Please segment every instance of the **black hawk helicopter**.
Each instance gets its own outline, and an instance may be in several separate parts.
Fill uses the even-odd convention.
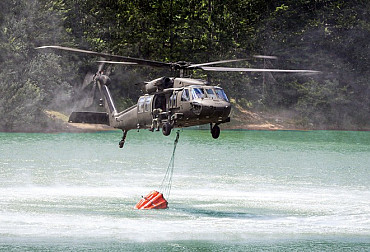
[[[123,130],[123,135],[122,139],[119,143],[119,147],[123,148],[128,130],[135,129],[148,129],[152,131],[162,129],[163,134],[166,136],[170,135],[172,129],[200,125],[209,124],[212,137],[216,139],[220,136],[220,124],[230,122],[230,117],[231,105],[229,100],[223,89],[218,86],[211,86],[205,80],[186,77],[189,72],[196,69],[207,71],[242,72],[271,72],[294,73],[318,73],[318,71],[308,70],[259,69],[253,68],[216,67],[211,65],[241,61],[246,59],[223,60],[199,64],[193,64],[183,61],[172,63],[162,62],[109,54],[59,46],[43,46],[36,49],[55,49],[87,54],[104,58],[112,61],[103,60],[99,61],[101,64],[98,71],[93,78],[94,84],[94,90],[97,85],[102,97],[100,101],[105,108],[107,112],[74,112],[70,115],[69,122],[80,123],[87,123],[104,124]],[[136,64],[154,67],[168,68],[179,72],[179,77],[161,77],[151,81],[145,82],[142,88],[145,94],[139,97],[137,104],[120,112],[116,109],[108,87],[111,82],[110,78],[101,71],[102,65],[107,63],[112,64]],[[255,58],[270,59],[274,59],[277,57],[271,56],[256,55]]]

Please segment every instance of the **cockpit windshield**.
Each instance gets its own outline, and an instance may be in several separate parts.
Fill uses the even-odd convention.
[[[192,88],[192,91],[191,91],[193,99],[202,98],[204,98],[205,94],[204,93],[204,89],[202,88],[197,88],[196,87]]]
[[[229,102],[229,101],[223,89],[219,87],[204,87],[206,88],[200,87],[193,87],[192,86],[191,91],[192,100],[201,98],[201,99],[205,98],[216,99],[220,99]]]
[[[215,88],[216,96],[220,99],[222,99],[228,102],[229,102],[229,101],[223,89],[219,88]]]
[[[215,99],[217,99],[216,95],[213,89],[211,88],[206,88],[206,93],[208,98]]]

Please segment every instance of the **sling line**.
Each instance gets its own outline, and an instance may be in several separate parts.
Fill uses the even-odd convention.
[[[167,200],[169,199],[171,187],[172,185],[172,179],[174,167],[174,163],[176,147],[179,139],[180,131],[177,131],[176,134],[176,138],[174,142],[174,146],[171,159],[170,160],[166,173],[162,181],[159,191],[163,193],[163,195],[166,195]]]

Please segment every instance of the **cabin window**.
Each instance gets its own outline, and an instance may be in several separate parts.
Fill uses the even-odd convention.
[[[138,102],[138,113],[142,113],[144,110],[144,103],[145,97],[141,97]]]
[[[214,89],[207,88],[206,90],[207,96],[208,98],[215,99],[217,98],[213,90]]]
[[[216,88],[215,90],[216,94],[219,99],[222,99],[228,102],[229,102],[229,101],[223,89],[219,88]]]
[[[202,98],[204,98],[204,89],[202,88],[192,88],[192,95],[193,99]]]
[[[182,93],[181,100],[182,101],[189,101],[190,100],[189,91],[188,89],[184,89]]]
[[[146,97],[144,105],[144,112],[146,112],[150,111],[150,106],[152,98],[152,96],[148,96],[150,97]]]
[[[170,107],[176,107],[177,92],[174,92],[170,98],[170,105],[169,103]]]

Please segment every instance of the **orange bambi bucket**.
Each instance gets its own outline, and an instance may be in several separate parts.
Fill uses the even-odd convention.
[[[163,194],[158,192],[159,191],[153,191],[151,192],[140,200],[135,206],[136,209],[141,209],[139,210],[146,209],[166,209],[168,206],[168,202],[164,199]]]

